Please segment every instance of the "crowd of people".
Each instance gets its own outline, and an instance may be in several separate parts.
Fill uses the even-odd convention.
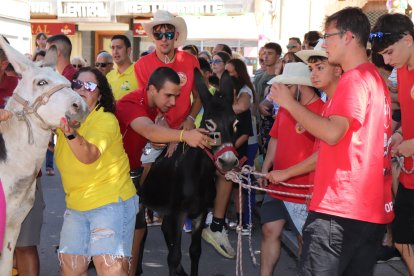
[[[67,78],[73,88],[88,104],[91,113],[79,128],[72,122],[62,117],[55,146],[53,136],[46,157],[46,175],[53,175],[53,156],[59,170],[66,197],[66,207],[58,252],[62,275],[85,275],[89,264],[92,260],[99,275],[139,275],[143,273],[142,260],[147,232],[146,209],[139,202],[140,188],[154,161],[166,147],[166,159],[173,153],[179,141],[194,147],[211,148],[207,129],[199,128],[203,112],[202,104],[194,82],[194,68],[199,69],[210,92],[214,94],[225,71],[232,77],[234,88],[233,110],[238,120],[234,145],[239,155],[247,157],[252,167],[260,155],[264,161],[256,167],[266,176],[254,180],[266,190],[259,213],[262,233],[260,271],[261,276],[273,275],[280,256],[282,231],[287,224],[297,236],[299,248],[298,275],[373,275],[373,267],[382,251],[389,250],[402,257],[410,274],[414,276],[414,224],[414,175],[414,129],[411,116],[414,96],[414,27],[411,18],[401,14],[382,15],[372,28],[366,15],[358,8],[347,7],[327,17],[324,26],[324,34],[314,30],[306,33],[302,42],[297,36],[289,38],[285,55],[277,42],[267,42],[258,53],[259,67],[253,76],[249,76],[246,62],[226,44],[217,44],[212,51],[201,51],[194,45],[186,45],[187,27],[184,19],[162,10],[155,12],[153,20],[142,25],[155,45],[135,62],[131,60],[132,47],[129,38],[121,33],[111,38],[111,52],[100,51],[92,67],[81,57],[71,57],[71,41],[64,35],[47,36],[41,33],[36,36],[36,49],[31,60],[41,63],[52,49],[57,53],[56,71]],[[233,193],[235,185],[218,171],[216,175],[216,195],[211,215],[201,236],[224,257],[232,259],[237,255],[227,235],[231,226],[227,219],[231,199],[234,194],[236,224],[242,226],[241,233],[248,234],[252,229],[252,210],[248,206],[255,206],[256,194],[243,193],[240,202],[238,193]],[[34,206],[23,224],[15,254],[19,276],[39,275],[39,259],[36,247],[39,243],[44,205],[39,172]],[[12,116],[4,107],[18,81],[18,76],[14,76],[4,53],[0,50],[0,120],[6,120]],[[183,228],[191,232],[191,219]]]

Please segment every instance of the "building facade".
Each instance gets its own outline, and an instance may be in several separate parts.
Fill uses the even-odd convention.
[[[11,45],[23,53],[30,53],[31,49],[30,21],[29,0],[8,0],[7,4],[7,6],[5,2],[0,3],[5,6],[0,9],[0,33],[7,38]]]
[[[387,12],[386,4],[388,0],[202,0],[198,1],[190,0],[160,0],[156,1],[142,0],[7,0],[2,2],[6,8],[0,9],[0,32],[8,38],[12,45],[24,53],[30,53],[35,49],[34,36],[39,32],[44,32],[48,35],[63,33],[68,35],[73,45],[73,55],[81,55],[92,65],[96,55],[100,50],[109,50],[110,38],[115,34],[126,34],[133,42],[133,60],[137,59],[140,53],[146,50],[151,42],[143,31],[142,24],[151,19],[154,12],[159,9],[165,9],[184,18],[188,26],[188,44],[195,44],[201,49],[211,49],[216,43],[226,43],[246,57],[254,58],[257,54],[257,49],[266,42],[273,41],[278,42],[284,50],[289,37],[295,36],[302,39],[304,34],[311,30],[322,31],[324,18],[328,15],[346,6],[357,6],[362,8],[373,22],[382,14]],[[411,10],[414,0],[409,0],[407,9]]]

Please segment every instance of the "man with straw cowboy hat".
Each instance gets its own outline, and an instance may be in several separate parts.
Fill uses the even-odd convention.
[[[193,56],[183,51],[178,50],[177,47],[183,45],[187,37],[187,27],[183,18],[172,15],[169,11],[159,10],[154,13],[153,20],[143,24],[144,30],[153,41],[155,45],[155,51],[141,58],[134,64],[135,72],[139,87],[145,88],[148,84],[149,77],[158,67],[169,67],[178,73],[180,80],[180,97],[176,98],[175,106],[170,109],[162,118],[158,118],[161,123],[174,129],[181,129],[190,130],[195,128],[194,121],[196,116],[201,108],[201,101],[194,83],[194,68],[199,68],[198,60]],[[138,275],[142,273],[142,256],[147,227],[145,221],[144,208],[140,208],[140,212],[138,213],[133,246],[133,258],[129,275]],[[131,168],[131,171],[140,169],[141,165],[144,167],[139,184],[142,184],[152,164],[155,160],[162,150],[153,148],[148,144],[143,154],[139,152],[133,154],[142,155],[139,168]],[[178,143],[170,143],[167,155],[172,153]]]

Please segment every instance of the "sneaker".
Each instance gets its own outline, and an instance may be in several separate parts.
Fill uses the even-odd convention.
[[[219,253],[223,256],[227,258],[234,259],[236,254],[235,251],[230,244],[228,237],[227,231],[223,228],[222,232],[216,231],[218,232],[212,232],[209,226],[208,228],[203,229],[202,234],[202,238],[207,242],[211,244],[216,250]]]
[[[387,246],[381,246],[380,250],[377,253],[377,263],[384,263],[390,261],[400,260],[401,258],[401,256],[399,252],[396,248]]]
[[[149,218],[147,218],[146,223],[147,221],[147,226],[158,226],[162,225],[162,218],[158,216],[156,216],[154,215],[152,220]]]
[[[52,168],[47,168],[46,171],[47,171],[47,175],[50,176],[54,176],[55,174],[54,169]]]
[[[241,232],[242,236],[247,236],[252,232],[253,228],[252,226],[248,224],[244,224],[242,227],[242,228]]]
[[[188,218],[187,218],[184,223],[183,228],[184,232],[187,233],[191,233],[192,231],[192,220]]]
[[[228,228],[231,230],[236,230],[237,226],[238,225],[236,221],[230,221],[228,224]]]
[[[206,227],[210,225],[212,222],[213,217],[213,213],[211,211],[209,212],[208,213],[206,218],[205,225]]]

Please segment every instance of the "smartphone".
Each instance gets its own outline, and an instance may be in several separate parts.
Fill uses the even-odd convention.
[[[212,146],[220,146],[222,142],[221,139],[221,133],[219,132],[211,132],[207,135],[209,135],[209,137],[214,141],[210,142],[211,147]]]

